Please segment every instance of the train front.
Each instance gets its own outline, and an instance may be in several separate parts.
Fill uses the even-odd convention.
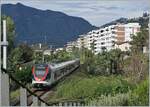
[[[44,87],[49,85],[49,83],[51,76],[51,71],[49,66],[47,65],[49,64],[37,64],[33,66],[32,69],[32,83],[33,87],[40,88]]]

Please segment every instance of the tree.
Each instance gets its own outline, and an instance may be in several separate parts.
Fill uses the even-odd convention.
[[[97,55],[90,55],[93,57],[89,57],[91,58],[87,60],[86,63],[89,62],[90,64],[90,68],[91,68],[90,70],[92,69],[92,71],[90,71],[90,72],[97,75],[97,74],[104,75],[115,74],[119,74],[123,72],[120,72],[122,68],[123,58],[124,54],[122,53],[120,49],[114,49],[112,50],[108,51],[110,52],[104,51],[103,51]]]
[[[146,29],[141,29],[141,31],[136,34],[138,35],[134,35],[130,38],[132,38],[132,41],[129,43],[132,45],[131,50],[136,53],[141,52],[143,52],[143,48],[144,46],[148,47],[149,42],[148,44],[149,40],[148,42],[149,38],[148,30]]]
[[[124,55],[122,51],[119,49],[114,49],[109,52],[110,56],[110,60],[109,58],[110,62],[111,68],[110,66],[111,73],[116,73],[114,74],[118,73],[121,73],[120,69],[121,71],[121,64],[123,63],[123,59]]]
[[[28,62],[33,60],[33,51],[31,47],[30,47],[26,44],[23,44],[19,45],[19,47],[22,52],[21,61],[24,62]]]
[[[12,69],[15,69],[16,65],[19,63],[22,56],[22,53],[21,49],[17,47],[16,49],[15,47],[14,51],[13,49],[8,58],[9,67]]]
[[[9,44],[8,45],[8,53],[10,53],[14,47],[14,43],[15,33],[15,28],[13,20],[9,17],[7,16],[2,15],[2,20],[0,21],[6,20],[6,24],[7,34],[7,39]],[[1,34],[1,38],[3,34],[3,31]],[[2,31],[2,27],[1,26],[1,31]],[[2,25],[2,22],[1,23]]]
[[[33,60],[33,50],[26,44],[22,44],[12,50],[8,58],[10,60],[8,61],[9,63],[10,68],[14,69],[15,68],[17,64],[25,63]]]

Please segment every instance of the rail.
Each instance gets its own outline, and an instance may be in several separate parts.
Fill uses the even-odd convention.
[[[9,73],[9,71],[3,68],[1,68],[2,72],[4,72],[9,75],[10,79],[17,83],[21,88],[21,93],[22,91],[21,96],[22,94],[23,98],[20,97],[20,102],[21,106],[27,106],[27,99],[26,102],[24,98],[27,97],[27,94],[25,94],[27,90],[29,94],[30,93],[33,97],[33,105],[36,106],[40,106],[38,105],[45,106],[43,105],[51,106],[49,104],[42,99],[37,95],[34,93],[23,84],[19,81],[13,77],[11,73]]]

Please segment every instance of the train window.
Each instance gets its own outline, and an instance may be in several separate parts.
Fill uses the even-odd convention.
[[[62,74],[64,74],[66,71],[66,67],[65,67],[61,69]]]
[[[45,68],[37,68],[39,69],[35,69],[35,75],[38,76],[44,76],[45,72],[46,72]]]
[[[51,73],[50,71],[46,77],[46,79],[50,79],[51,77]]]
[[[56,79],[61,76],[61,70],[59,70],[55,72],[54,77]]]

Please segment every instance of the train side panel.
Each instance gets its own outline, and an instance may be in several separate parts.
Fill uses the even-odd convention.
[[[34,79],[32,81],[33,86],[35,84],[40,84],[42,86],[50,86],[59,80],[66,75],[70,73],[79,66],[80,66],[80,61],[78,60],[71,60],[73,61],[69,61],[54,65],[53,66],[49,64],[48,67],[49,65],[49,72],[46,77],[45,80],[39,81],[38,81]]]

